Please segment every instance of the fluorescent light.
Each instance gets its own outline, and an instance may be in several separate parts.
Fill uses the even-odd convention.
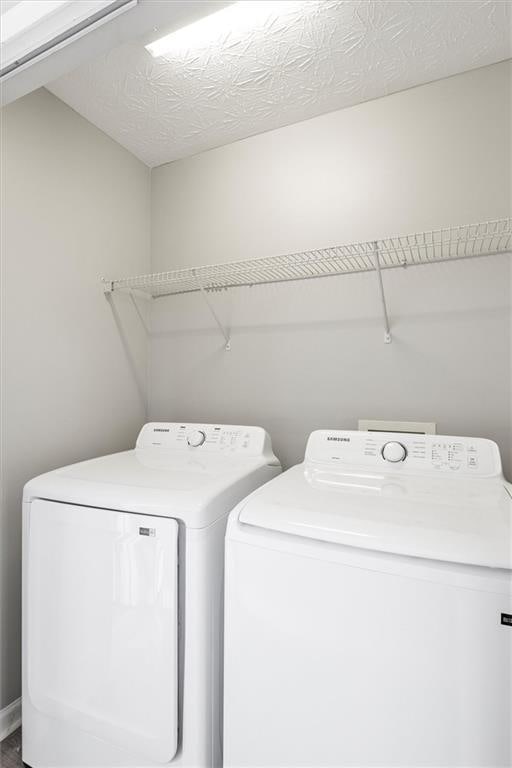
[[[244,30],[250,30],[259,24],[264,23],[271,17],[279,15],[287,11],[293,11],[300,5],[305,3],[291,0],[241,0],[230,5],[191,24],[154,41],[145,47],[153,57],[157,57],[210,45],[232,33],[239,33]]]
[[[0,42],[4,43],[8,40],[26,31],[44,18],[58,10],[63,6],[69,3],[71,0],[27,0],[24,2],[19,2],[1,14],[0,35]]]

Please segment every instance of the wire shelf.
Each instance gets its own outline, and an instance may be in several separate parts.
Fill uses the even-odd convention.
[[[153,298],[202,291],[216,291],[230,288],[309,279],[428,264],[505,253],[512,250],[512,217],[366,242],[348,244],[284,255],[182,269],[103,282],[106,292],[119,290],[141,292]]]

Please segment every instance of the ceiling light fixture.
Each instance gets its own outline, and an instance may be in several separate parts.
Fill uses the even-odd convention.
[[[146,50],[154,57],[158,57],[191,49],[205,47],[213,43],[231,33],[239,33],[244,30],[248,30],[266,21],[271,17],[295,10],[302,3],[291,0],[240,0],[187,26],[168,34],[145,46]]]

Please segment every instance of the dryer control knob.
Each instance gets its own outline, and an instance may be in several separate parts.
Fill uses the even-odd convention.
[[[199,447],[205,442],[206,436],[205,432],[201,430],[195,430],[190,432],[187,436],[187,441],[189,446],[194,447]]]
[[[392,441],[385,444],[382,449],[382,456],[385,460],[393,463],[397,463],[405,460],[407,456],[407,451],[406,447],[402,443]]]

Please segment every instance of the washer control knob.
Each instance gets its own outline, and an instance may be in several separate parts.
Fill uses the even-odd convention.
[[[407,456],[407,449],[403,444],[393,441],[385,443],[382,449],[382,456],[385,460],[389,462],[396,463],[404,461]]]
[[[205,432],[201,430],[194,430],[187,434],[187,441],[189,446],[194,447],[199,447],[205,442],[206,436]]]

